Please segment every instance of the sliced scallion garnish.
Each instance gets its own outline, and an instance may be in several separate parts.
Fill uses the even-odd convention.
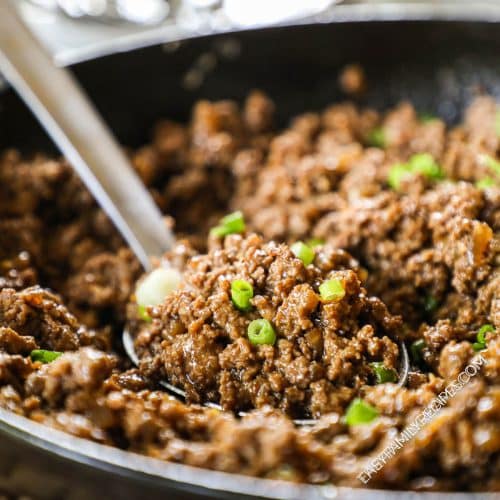
[[[395,370],[385,367],[384,362],[373,362],[369,364],[375,375],[377,383],[378,384],[390,382],[397,382],[397,375]]]
[[[308,266],[314,261],[315,253],[312,248],[301,241],[297,241],[299,242],[294,243],[290,248],[293,254],[303,262],[304,266]]]
[[[251,308],[251,304],[250,300],[252,299],[254,294],[252,284],[244,280],[234,280],[231,284],[231,298],[234,305],[238,310],[243,311],[247,311]]]
[[[338,279],[331,279],[323,282],[319,287],[320,296],[323,301],[339,301],[343,299],[345,295],[345,289],[343,283]]]
[[[63,354],[62,352],[38,349],[31,351],[30,356],[31,360],[35,362],[38,361],[44,363],[44,364],[52,362]]]
[[[211,229],[210,233],[218,237],[223,237],[232,234],[237,234],[242,233],[246,230],[246,226],[243,215],[241,211],[237,211],[223,217],[219,222],[219,225]]]
[[[373,421],[379,416],[379,411],[375,408],[361,399],[362,398],[356,398],[351,402],[346,411],[345,416],[345,420],[348,426],[353,426],[371,423]]]
[[[276,338],[276,334],[272,325],[268,320],[262,318],[260,319],[254,320],[248,325],[247,334],[250,342],[254,345],[274,345]]]

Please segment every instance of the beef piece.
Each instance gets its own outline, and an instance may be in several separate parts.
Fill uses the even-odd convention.
[[[26,336],[20,335],[15,331],[8,327],[0,327],[0,348],[10,354],[29,354],[33,350],[38,348],[38,345],[33,336],[24,335]]]
[[[0,352],[0,383],[3,385],[12,385],[15,387],[19,387],[30,374],[33,370],[33,365],[30,359],[21,356],[17,354],[13,355]]]
[[[124,310],[127,301],[133,291],[141,267],[129,250],[121,249],[117,254],[101,253],[87,260],[80,271],[68,279],[66,286],[66,294],[72,302],[80,306],[99,309],[110,308],[116,308],[118,317],[120,311]]]
[[[260,91],[254,91],[249,94],[246,100],[244,110],[244,120],[246,128],[253,133],[261,133],[269,131],[272,126],[275,107],[273,101]]]
[[[113,356],[101,352],[90,347],[84,347],[77,351],[64,354],[51,363],[43,365],[26,380],[25,389],[28,395],[38,396],[45,404],[55,407],[65,400],[68,405],[68,399],[81,392],[90,394],[101,386],[103,382],[111,373],[116,364],[116,360]]]
[[[366,91],[367,87],[366,75],[362,66],[358,64],[350,64],[343,68],[343,69],[339,76],[339,83],[341,88],[344,93],[355,96],[362,94]]]
[[[19,334],[33,337],[41,347],[52,350],[61,351],[78,349],[79,342],[80,327],[75,317],[62,305],[59,297],[39,287],[31,287],[19,292],[9,289],[0,290],[0,324],[4,327],[10,328]]]

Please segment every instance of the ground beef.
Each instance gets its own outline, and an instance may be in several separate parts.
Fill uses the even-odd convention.
[[[407,101],[384,113],[343,103],[295,117],[283,131],[274,130],[274,103],[263,92],[253,91],[241,108],[233,101],[197,102],[188,125],[164,120],[155,126],[151,143],[128,153],[136,170],[178,236],[178,244],[165,258],[182,272],[182,285],[157,307],[148,309],[153,322],[139,320],[133,292],[142,268],[65,160],[38,155],[28,158],[10,149],[0,157],[0,406],[75,435],[166,460],[229,472],[296,481],[362,486],[356,476],[479,354],[486,362],[458,394],[374,476],[368,487],[426,490],[500,491],[500,191],[496,160],[499,153],[496,101],[484,95],[476,99],[465,114],[463,124],[450,129],[437,117],[423,117]],[[418,153],[429,153],[442,170],[438,179],[415,172],[394,188],[388,180],[394,164],[403,164]],[[399,342],[405,342],[412,355],[408,384],[376,383],[370,362],[382,361],[387,368],[399,369]],[[218,238],[206,234],[224,213],[243,210],[247,233]],[[251,319],[269,319],[278,337],[274,345],[251,345],[246,332]],[[252,310],[241,313],[230,300],[230,283],[236,277],[253,283]],[[359,397],[380,413],[370,424],[351,426],[345,420],[346,407]],[[127,316],[142,362],[134,369],[121,350],[120,335]],[[319,284],[333,277],[340,279],[347,293],[341,301],[327,303],[319,299]],[[306,266],[290,251],[290,244],[313,237],[319,240],[313,263]],[[343,90],[352,94],[362,93],[366,84],[359,67],[349,66],[339,80]],[[30,353],[37,348],[64,352],[48,365],[31,359]],[[164,378],[187,391],[187,402],[176,399],[157,384]],[[480,326],[491,323],[483,346],[473,348]],[[297,426],[294,417],[318,418],[312,426]],[[202,405],[208,401],[221,404],[222,411]],[[419,352],[411,349],[414,341],[422,341]]]
[[[364,70],[362,66],[358,64],[349,64],[344,68],[340,74],[339,79],[339,83],[341,88],[346,94],[355,95],[363,94],[366,90],[367,86],[366,77]]]
[[[0,291],[0,322],[16,333],[34,338],[45,348],[58,351],[75,350],[79,345],[79,325],[76,319],[61,303],[60,299],[51,293],[36,286],[17,292],[7,288]]]
[[[0,345],[3,350],[10,354],[28,354],[39,347],[33,336],[19,334],[14,330],[8,327],[0,327]]]
[[[297,417],[316,416],[334,411],[341,411],[361,386],[374,378],[368,362],[381,361],[389,369],[398,370],[398,346],[389,336],[396,337],[401,327],[401,319],[391,316],[380,301],[367,295],[356,272],[341,265],[341,259],[328,247],[316,253],[317,264],[306,266],[285,246],[265,241],[254,233],[246,238],[239,236],[227,237],[223,243],[212,239],[208,255],[192,257],[185,265],[181,288],[170,295],[164,303],[153,311],[153,323],[144,325],[136,340],[136,346],[141,358],[141,370],[149,377],[168,380],[186,391],[190,402],[212,401],[220,403],[224,409],[233,411],[268,406],[280,408],[286,413]],[[250,321],[264,317],[275,327],[277,336],[276,345],[252,346],[246,334]],[[253,285],[252,311],[241,313],[231,302],[231,281],[242,278]],[[345,290],[345,296],[340,302],[322,302],[317,287],[328,279],[339,279]]]

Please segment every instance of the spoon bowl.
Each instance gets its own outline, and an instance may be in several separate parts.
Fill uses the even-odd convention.
[[[409,372],[410,365],[408,352],[404,342],[399,342],[400,360],[399,375],[397,385],[401,388],[406,384]],[[122,341],[126,354],[136,366],[139,366],[140,360],[135,350],[133,337],[127,327],[125,327],[122,334]],[[162,379],[159,384],[174,395],[183,399],[186,399],[186,392],[178,387]],[[299,426],[314,425],[319,421],[316,419],[294,419],[294,423]],[[217,409],[222,411],[222,407],[216,403],[210,402],[204,402],[204,406]],[[242,412],[238,412],[238,416],[243,416],[247,415],[247,412]]]

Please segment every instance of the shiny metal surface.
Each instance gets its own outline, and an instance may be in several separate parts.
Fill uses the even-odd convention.
[[[19,6],[24,17],[52,53],[59,64],[68,65],[118,52],[195,37],[220,33],[228,33],[243,29],[236,19],[231,19],[218,7],[207,16],[205,12],[190,6],[188,1],[181,0],[172,7],[172,12],[166,21],[156,26],[147,27],[121,26],[81,22],[59,16],[47,15],[32,6],[25,0],[19,0]],[[369,0],[345,0],[337,2],[333,1],[328,7],[309,12],[302,16],[289,18],[285,17],[278,23],[275,19],[273,24],[281,26],[314,23],[347,22],[351,21],[366,22],[381,20],[403,21],[418,20],[471,21],[500,22],[500,3],[495,0],[480,0],[472,2],[464,0],[427,0],[405,1]],[[247,24],[243,28],[251,29],[258,26]],[[266,26],[266,22],[259,25]]]
[[[169,3],[165,0],[30,0],[36,5],[49,9],[54,10],[58,9],[70,17],[97,20],[104,22],[127,22],[141,24],[156,24],[164,20],[167,16],[170,10]]]
[[[121,149],[115,141],[110,131],[67,69],[56,68],[49,57],[21,21],[9,1],[1,1],[0,6],[0,68],[7,79],[21,96],[75,169],[101,206],[106,212],[145,268],[150,269],[150,256],[158,256],[170,248],[173,242],[173,236],[164,222],[162,215]]]
[[[145,0],[19,0],[18,4],[21,14],[51,50],[57,61],[68,63],[74,50],[78,53],[99,50],[102,45],[114,46],[116,50],[121,50],[122,44],[134,43],[147,36],[164,31],[167,37],[164,41],[211,33],[223,32],[237,28],[254,28],[260,26],[272,26],[308,18],[324,12],[333,4],[339,3],[344,0],[293,0],[270,2],[262,0],[185,0]],[[132,22],[122,23],[112,22],[118,18],[127,19]],[[151,14],[141,20],[141,11]]]

